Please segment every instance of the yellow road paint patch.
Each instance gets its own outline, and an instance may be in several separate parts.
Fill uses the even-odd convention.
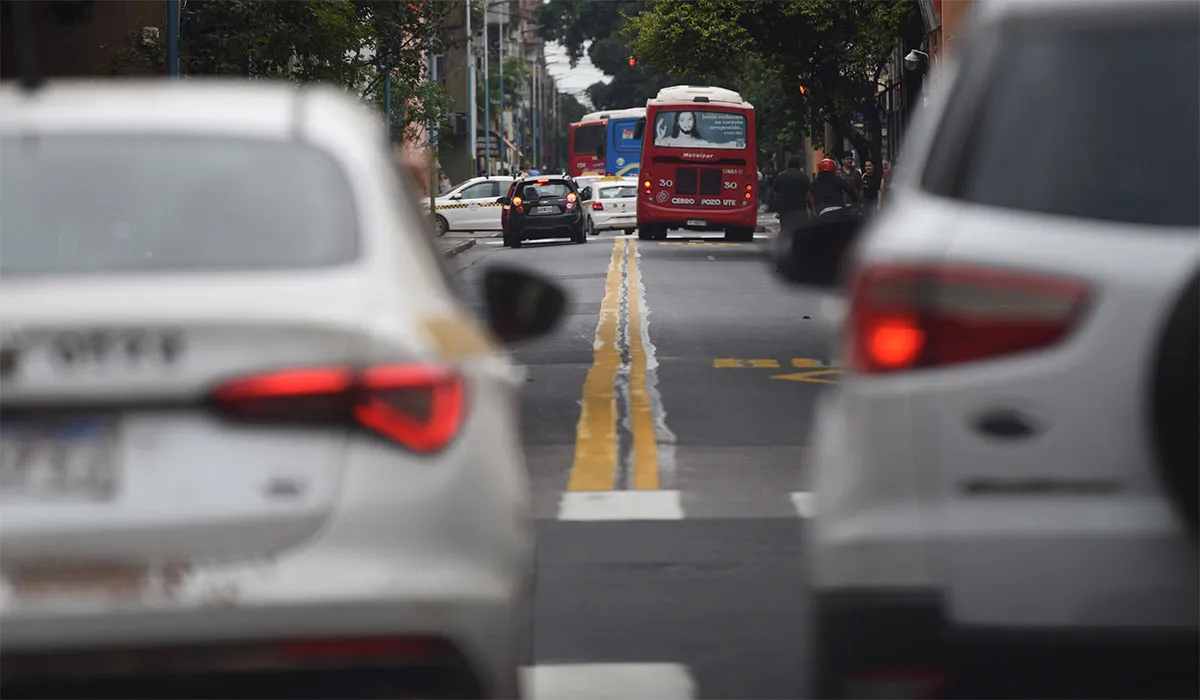
[[[429,337],[435,354],[442,359],[451,360],[458,360],[492,354],[500,352],[499,347],[479,324],[465,316],[455,314],[427,318],[420,321],[419,325]]]
[[[780,368],[779,360],[771,359],[746,359],[718,358],[713,361],[713,368]]]
[[[604,491],[613,489],[617,470],[616,395],[615,381],[621,362],[617,341],[623,268],[626,250],[626,239],[616,238],[610,259],[596,333],[593,365],[589,370],[584,384],[580,417],[577,425],[575,453],[568,486],[568,491]]]
[[[641,291],[637,273],[636,241],[630,240],[628,244],[627,263],[629,331],[631,363],[630,378],[630,412],[633,434],[633,456],[634,460],[632,484],[635,490],[655,490],[659,488],[659,470],[654,420],[646,382],[647,360],[642,336]]]
[[[816,383],[836,384],[840,383],[835,379],[829,379],[824,377],[840,375],[846,373],[841,369],[834,368],[830,369],[779,375],[774,375],[770,378],[792,381]]]

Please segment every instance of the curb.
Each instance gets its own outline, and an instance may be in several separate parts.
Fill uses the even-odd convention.
[[[454,245],[448,249],[444,249],[442,252],[442,256],[446,259],[452,258],[468,250],[474,246],[477,240],[473,239],[466,239]]]

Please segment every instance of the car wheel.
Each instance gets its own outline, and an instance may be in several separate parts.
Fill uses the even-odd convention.
[[[434,228],[435,235],[439,236],[443,236],[448,232],[449,228],[447,220],[442,215],[435,215]]]
[[[624,229],[623,232],[624,235],[627,236],[633,235],[636,230],[637,229]]]
[[[577,228],[573,230],[571,239],[574,243],[578,244],[587,243],[587,235],[584,229],[584,225],[580,224]]]
[[[518,231],[513,234],[511,238],[511,247],[515,249],[521,248],[523,243],[523,233]]]
[[[600,232],[595,228],[594,223],[589,217],[585,223],[585,227],[587,235],[592,236],[596,236]]]
[[[1200,351],[1200,273],[1196,272],[1182,292],[1160,336],[1150,388],[1150,417],[1159,474],[1168,499],[1178,512],[1194,542],[1200,542],[1200,456],[1195,431],[1200,418],[1200,373],[1196,359]]]

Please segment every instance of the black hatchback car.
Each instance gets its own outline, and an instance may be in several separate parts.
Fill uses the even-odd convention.
[[[580,192],[572,178],[561,176],[527,177],[514,182],[510,189],[510,195],[497,200],[504,206],[503,218],[504,246],[519,248],[524,241],[557,238],[568,238],[575,243],[586,242],[581,204],[591,192],[589,187]]]

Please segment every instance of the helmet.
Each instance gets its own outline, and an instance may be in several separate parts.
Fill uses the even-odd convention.
[[[837,168],[837,163],[833,160],[829,158],[823,158],[817,165],[818,172],[836,172]]]

